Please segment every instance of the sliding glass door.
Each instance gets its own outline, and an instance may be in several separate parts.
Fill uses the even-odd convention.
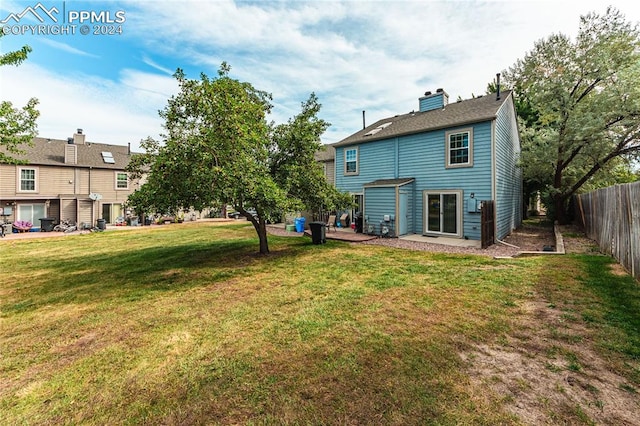
[[[425,234],[439,234],[459,237],[461,225],[461,213],[460,209],[461,199],[461,191],[445,191],[439,192],[425,191],[424,195],[425,205],[425,227],[424,225]]]

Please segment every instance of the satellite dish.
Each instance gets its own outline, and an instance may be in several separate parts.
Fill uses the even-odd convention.
[[[89,198],[94,201],[96,201],[102,199],[102,195],[97,193],[91,193],[90,195],[89,193]]]

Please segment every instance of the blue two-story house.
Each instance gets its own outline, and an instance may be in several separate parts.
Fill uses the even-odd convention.
[[[494,213],[491,219],[495,239],[502,239],[522,223],[522,177],[518,164],[520,145],[513,96],[510,91],[449,103],[447,93],[439,88],[435,93],[428,92],[419,99],[419,111],[382,119],[335,144],[335,184],[338,189],[352,193],[364,220],[363,232],[385,236],[399,236],[412,234],[481,240],[481,212],[485,201],[493,201]]]

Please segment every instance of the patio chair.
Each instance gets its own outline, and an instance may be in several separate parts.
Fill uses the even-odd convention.
[[[330,230],[332,226],[334,229],[334,231],[337,231],[336,226],[336,215],[330,215],[326,224],[327,229]]]
[[[347,226],[347,220],[349,216],[347,213],[345,213],[340,216],[340,225],[342,228],[346,228]]]

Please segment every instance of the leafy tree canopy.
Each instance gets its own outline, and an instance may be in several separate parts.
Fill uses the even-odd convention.
[[[37,99],[31,98],[23,108],[15,108],[10,101],[0,101],[0,149],[0,163],[15,163],[17,162],[10,154],[19,154],[23,152],[20,148],[21,145],[30,145],[37,132],[37,126],[36,121],[39,115],[36,107],[38,103]],[[13,65],[18,66],[26,59],[31,50],[30,46],[25,46],[20,49],[21,50],[0,54],[0,66]],[[0,38],[4,33],[0,32]]]
[[[180,69],[175,75],[180,87],[179,94],[169,99],[168,104],[160,113],[165,122],[164,145],[149,138],[141,144],[148,152],[133,159],[129,168],[135,178],[146,174],[146,182],[128,201],[138,209],[149,211],[172,211],[179,207],[192,207],[199,210],[220,203],[229,203],[252,223],[260,239],[260,253],[268,253],[266,221],[287,211],[323,208],[330,209],[348,205],[349,199],[326,182],[320,165],[314,159],[314,154],[321,146],[320,137],[330,124],[317,117],[321,106],[313,93],[302,105],[302,112],[283,125],[268,124],[266,118],[271,109],[271,95],[256,89],[249,83],[229,78],[230,67],[223,62],[216,79],[202,74],[199,80],[189,80]],[[252,208],[256,210],[257,218],[247,211]]]
[[[605,182],[611,179],[612,171],[616,171],[640,155],[640,38],[637,24],[628,23],[619,11],[610,7],[603,15],[591,13],[581,17],[579,31],[575,40],[558,33],[535,43],[533,50],[504,73],[506,84],[515,91],[522,141],[522,164],[525,179],[531,188],[543,189],[548,212],[561,222],[567,221],[566,207],[571,196],[580,190],[593,185],[598,178]]]

